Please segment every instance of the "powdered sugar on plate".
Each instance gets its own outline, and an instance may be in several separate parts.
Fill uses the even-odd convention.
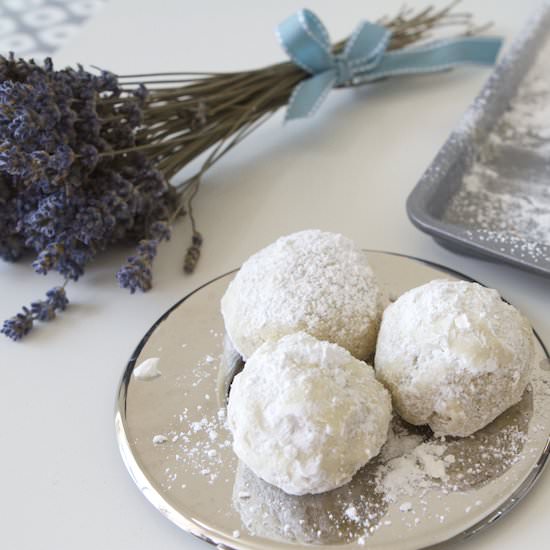
[[[400,526],[405,529],[422,529],[434,523],[443,524],[456,514],[475,514],[483,505],[482,499],[472,500],[471,494],[509,471],[517,463],[533,456],[531,451],[525,451],[530,420],[533,413],[533,392],[529,389],[520,403],[510,409],[486,428],[467,438],[435,438],[428,428],[411,426],[395,416],[392,421],[386,442],[379,456],[368,464],[346,485],[333,491],[317,495],[291,496],[260,479],[235,458],[231,449],[231,434],[226,427],[226,407],[209,407],[208,400],[196,407],[182,407],[169,425],[151,436],[151,445],[157,448],[165,464],[163,487],[166,491],[188,491],[189,477],[203,479],[207,486],[228,484],[233,486],[233,505],[242,524],[238,537],[242,537],[243,533],[307,544],[337,544],[354,542],[366,544],[377,533]],[[199,361],[186,380],[194,392],[200,391],[201,383],[211,387],[212,375],[224,365],[205,357]],[[543,384],[539,389],[539,400],[543,394],[549,400],[550,388]],[[236,477],[227,476],[228,463],[235,463]],[[455,501],[448,501],[448,495],[454,495]]]
[[[377,473],[378,489],[383,492],[384,498],[391,502],[395,502],[401,497],[412,496],[433,486],[433,482],[442,482],[447,481],[448,477],[446,470],[447,463],[443,457],[447,447],[436,443],[422,443],[410,452],[395,458],[380,467]]]
[[[158,367],[160,360],[158,357],[151,357],[141,362],[133,371],[133,376],[137,379],[146,381],[148,380],[152,380],[158,377],[162,374]]]
[[[125,461],[141,490],[164,515],[194,523],[198,532],[214,539],[222,532],[228,546],[252,546],[256,534],[272,541],[296,543],[397,546],[400,539],[439,537],[443,539],[501,510],[496,508],[520,486],[525,490],[524,479],[531,479],[544,452],[550,424],[550,364],[543,359],[522,402],[471,438],[440,440],[427,429],[410,426],[394,418],[388,440],[381,452],[344,487],[319,495],[293,497],[264,482],[239,464],[233,452],[230,434],[225,425],[225,385],[219,389],[219,375],[227,372],[220,360],[223,349],[223,329],[217,306],[227,284],[228,277],[215,280],[206,290],[197,292],[179,306],[159,325],[143,348],[137,362],[152,356],[160,356],[162,376],[148,384],[124,377],[118,412],[117,432]],[[438,275],[424,266],[417,272],[413,261],[391,257],[391,265],[401,261],[405,268],[387,272],[388,285],[393,292],[415,280]],[[383,257],[373,253],[373,260]]]
[[[164,434],[153,438],[153,444],[158,445],[162,443],[165,459],[168,465],[165,470],[166,475],[165,488],[169,491],[178,480],[178,473],[182,469],[195,475],[203,476],[210,485],[218,480],[224,461],[224,451],[231,448],[230,434],[225,426],[225,408],[220,408],[215,414],[205,414],[202,409],[194,410],[184,407],[177,416],[177,422],[173,423]]]
[[[350,483],[336,490],[318,495],[292,496],[258,478],[241,463],[238,468],[233,491],[233,503],[248,531],[252,534],[273,539],[284,539],[299,543],[332,544],[367,541],[375,534],[383,530],[399,528],[413,529],[434,523],[446,523],[448,515],[461,514],[470,506],[470,511],[482,504],[481,500],[475,505],[469,491],[482,487],[499,476],[504,475],[513,465],[530,455],[524,452],[527,429],[532,411],[532,396],[528,391],[522,402],[511,409],[489,427],[468,438],[435,438],[429,429],[410,426],[397,417],[393,419],[387,442],[378,457],[359,472]],[[454,495],[455,500],[448,504],[449,494]]]

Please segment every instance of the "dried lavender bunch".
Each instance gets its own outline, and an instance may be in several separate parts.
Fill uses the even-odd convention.
[[[0,57],[0,258],[14,262],[28,252],[35,252],[33,267],[41,275],[55,270],[66,280],[77,280],[96,255],[113,243],[121,241],[134,242],[158,233],[158,227],[170,224],[178,209],[178,194],[148,156],[140,151],[135,131],[141,126],[145,89],[139,86],[131,93],[121,92],[116,77],[106,72],[94,75],[80,68],[56,71],[48,58],[43,67],[12,57]],[[54,317],[31,309],[5,323],[1,332],[18,340],[32,328],[32,320],[48,320]]]
[[[132,292],[149,290],[152,285],[152,267],[159,243],[170,238],[170,227],[178,216],[188,213],[192,226],[192,241],[185,255],[184,272],[192,273],[200,255],[202,237],[195,225],[191,203],[199,188],[202,174],[220,158],[287,102],[295,86],[309,75],[292,63],[287,62],[256,70],[232,73],[178,73],[117,76],[104,70],[95,75],[82,68],[55,70],[49,58],[42,66],[10,56],[0,58],[0,258],[14,262],[29,252],[34,254],[33,267],[40,275],[56,270],[66,281],[77,280],[97,254],[117,242],[138,242],[136,252],[117,273],[118,284]],[[469,28],[469,15],[451,13],[452,5],[438,11],[430,7],[416,14],[405,10],[394,18],[380,21],[393,32],[390,49],[401,48],[425,38],[433,27],[452,25]],[[48,321],[67,304],[63,286],[64,306],[33,306],[5,322],[1,332],[18,340],[31,329],[35,320]],[[177,173],[202,154],[206,157],[198,173],[177,185],[169,183]],[[343,41],[334,45],[335,52],[342,48]]]

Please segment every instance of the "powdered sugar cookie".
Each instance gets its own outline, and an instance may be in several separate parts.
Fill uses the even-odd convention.
[[[233,448],[238,457],[259,477],[291,494],[298,495],[328,491],[349,482],[357,470],[378,454],[387,437],[391,413],[391,401],[389,393],[375,378],[372,367],[354,358],[349,352],[334,344],[320,341],[304,332],[286,336],[277,342],[266,342],[249,358],[243,371],[235,377],[230,392],[228,408],[228,424],[233,434]]]
[[[223,297],[221,307],[227,333],[236,349],[246,359],[264,342],[277,340],[285,335],[303,331],[319,339],[339,344],[360,360],[372,355],[385,301],[364,253],[352,241],[341,235],[317,230],[307,230],[283,237],[249,258],[243,265]]]
[[[377,378],[391,390],[395,410],[407,421],[416,425],[428,424],[437,435],[466,436],[482,428],[511,406],[520,401],[535,362],[535,339],[529,323],[514,307],[502,301],[497,291],[464,281],[436,280],[406,292],[384,312],[376,349],[375,366]]]

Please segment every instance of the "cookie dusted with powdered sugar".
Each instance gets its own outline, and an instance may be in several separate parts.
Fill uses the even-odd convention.
[[[339,487],[350,481],[357,470],[378,454],[387,437],[391,413],[391,399],[388,391],[375,378],[373,368],[337,345],[320,341],[303,332],[283,337],[277,342],[266,342],[250,356],[243,371],[234,378],[230,393],[228,407],[228,424],[233,436],[233,448],[238,457],[258,476],[288,493],[296,495],[321,493]]]
[[[513,307],[502,300],[497,291],[477,284],[461,281],[436,280],[405,293],[384,312],[376,349],[375,368],[377,377],[391,391],[394,407],[406,421],[415,425],[428,424],[437,435],[467,436],[482,428],[511,406],[520,401],[536,359],[535,339],[528,321]]]
[[[307,230],[280,238],[248,259],[243,265],[223,296],[221,306],[226,330],[235,348],[246,359],[266,341],[275,341],[285,335],[303,331],[317,338],[338,344],[360,359],[366,359],[372,356],[385,300],[367,260],[366,254],[349,239],[341,235],[317,230]]]

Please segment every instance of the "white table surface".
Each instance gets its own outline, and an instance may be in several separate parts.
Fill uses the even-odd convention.
[[[515,269],[451,254],[412,226],[405,213],[406,197],[488,75],[488,70],[471,68],[444,74],[383,82],[369,89],[333,92],[314,118],[282,126],[278,115],[208,174],[196,202],[197,219],[206,241],[197,273],[185,278],[180,269],[190,233],[186,222],[176,228],[173,240],[162,248],[155,267],[155,290],[145,295],[131,295],[117,287],[113,274],[130,251],[123,249],[103,256],[79,283],[67,289],[73,304],[63,317],[34,331],[22,344],[0,338],[1,367],[0,406],[2,449],[0,456],[0,548],[7,550],[75,549],[175,549],[208,547],[167,522],[138,492],[121,462],[114,434],[114,401],[120,377],[131,351],[155,319],[184,294],[217,275],[239,265],[249,255],[281,235],[305,228],[317,227],[347,234],[363,247],[411,254],[447,265],[500,290],[529,316],[539,334],[550,344],[550,281]],[[166,70],[229,70],[261,66],[284,58],[272,32],[275,24],[303,5],[295,0],[263,2],[112,0],[56,58],[59,65],[80,61],[127,73]],[[505,550],[520,547],[536,550],[549,547],[550,475],[548,471],[527,499],[506,519],[470,541],[444,546],[452,549]],[[55,278],[36,276],[27,264],[0,264],[0,319],[10,316],[55,284]],[[320,0],[309,3],[328,25],[333,38],[342,38],[364,17],[372,18],[397,10],[402,0],[347,1]],[[470,2],[462,3],[482,20],[493,19],[495,31],[511,39],[537,2],[531,0]],[[420,8],[426,2],[410,2]]]

